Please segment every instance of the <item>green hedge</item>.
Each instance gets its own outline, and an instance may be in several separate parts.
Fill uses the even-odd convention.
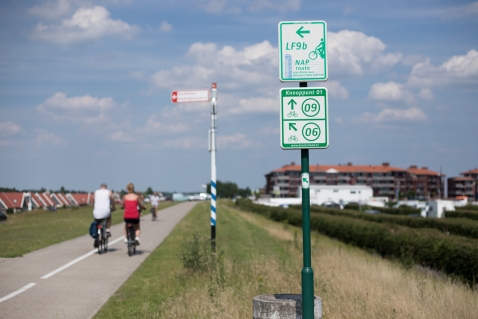
[[[467,211],[458,210],[454,211],[446,211],[445,213],[445,217],[450,219],[459,218],[465,218],[474,220],[478,220],[478,212],[472,211]]]
[[[406,216],[379,214],[367,214],[367,213],[350,210],[344,210],[314,206],[311,207],[311,212],[325,213],[329,215],[344,216],[376,222],[394,224],[415,228],[430,228],[439,230],[447,234],[455,235],[478,239],[478,222],[477,222],[462,218],[458,219],[448,219],[426,218],[417,218]]]
[[[460,207],[460,210],[469,211],[478,211],[478,205],[472,205],[470,204],[462,207]]]
[[[374,250],[382,256],[388,258],[397,259],[408,265],[415,263],[450,274],[467,282],[471,285],[475,285],[475,281],[478,276],[478,240],[471,239],[450,235],[446,235],[436,230],[430,229],[414,229],[397,225],[373,222],[342,216],[335,216],[322,213],[313,213],[311,217],[311,229],[325,234],[361,248]],[[300,211],[296,209],[287,209],[257,205],[246,199],[237,199],[236,204],[239,208],[260,214],[280,222],[287,220],[291,225],[302,226],[302,216]]]

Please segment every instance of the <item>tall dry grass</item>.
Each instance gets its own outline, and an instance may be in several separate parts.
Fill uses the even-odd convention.
[[[347,318],[393,318],[428,319],[432,318],[441,319],[469,319],[478,318],[478,291],[470,289],[464,285],[439,274],[417,267],[413,269],[406,269],[398,264],[370,254],[354,247],[350,247],[315,233],[312,240],[313,246],[313,267],[315,275],[315,294],[320,296],[323,300],[323,310],[324,318],[330,319]],[[290,228],[266,220],[259,216],[243,212],[239,212],[244,218],[267,229],[271,235],[283,240],[292,241],[291,233],[299,230]],[[295,255],[294,259],[301,261],[301,249],[290,250]],[[286,292],[288,290],[276,290],[269,293]],[[296,267],[298,272],[301,267],[300,262]]]

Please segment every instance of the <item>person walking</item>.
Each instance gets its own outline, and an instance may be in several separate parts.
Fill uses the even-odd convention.
[[[152,216],[152,220],[155,221],[157,217],[157,210],[159,203],[160,199],[157,192],[154,192],[153,196],[150,197],[150,201],[152,208],[151,207]]]
[[[110,227],[111,225],[111,211],[115,211],[115,201],[113,195],[111,191],[107,189],[107,183],[102,183],[99,189],[95,191],[92,198],[92,202],[94,207],[93,213],[95,220],[106,219],[106,232],[108,237],[111,237]]]
[[[139,195],[135,194],[134,187],[134,183],[129,183],[127,186],[128,193],[123,196],[122,205],[123,210],[124,208],[124,219],[125,223],[124,232],[125,237],[124,242],[128,244],[127,235],[127,223],[132,223],[135,228],[135,239],[136,245],[140,245],[140,210],[145,208]]]

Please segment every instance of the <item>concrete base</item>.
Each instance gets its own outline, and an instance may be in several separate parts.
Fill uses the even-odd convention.
[[[272,295],[261,295],[253,298],[253,319],[302,319],[302,294],[274,294]],[[318,319],[322,318],[322,301],[320,297],[314,295],[314,319]]]

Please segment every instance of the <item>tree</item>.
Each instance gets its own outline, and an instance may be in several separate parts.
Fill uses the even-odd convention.
[[[152,195],[153,193],[153,191],[151,187],[148,187],[146,191],[147,196],[148,195]]]
[[[216,183],[217,197],[224,198],[232,198],[237,196],[246,197],[251,195],[251,192],[249,188],[244,189],[240,189],[237,185],[236,183],[227,181],[225,182],[217,181]],[[207,193],[211,194],[210,185],[208,183],[207,188]]]
[[[64,194],[65,192],[65,188],[62,186],[61,185],[60,193]]]

